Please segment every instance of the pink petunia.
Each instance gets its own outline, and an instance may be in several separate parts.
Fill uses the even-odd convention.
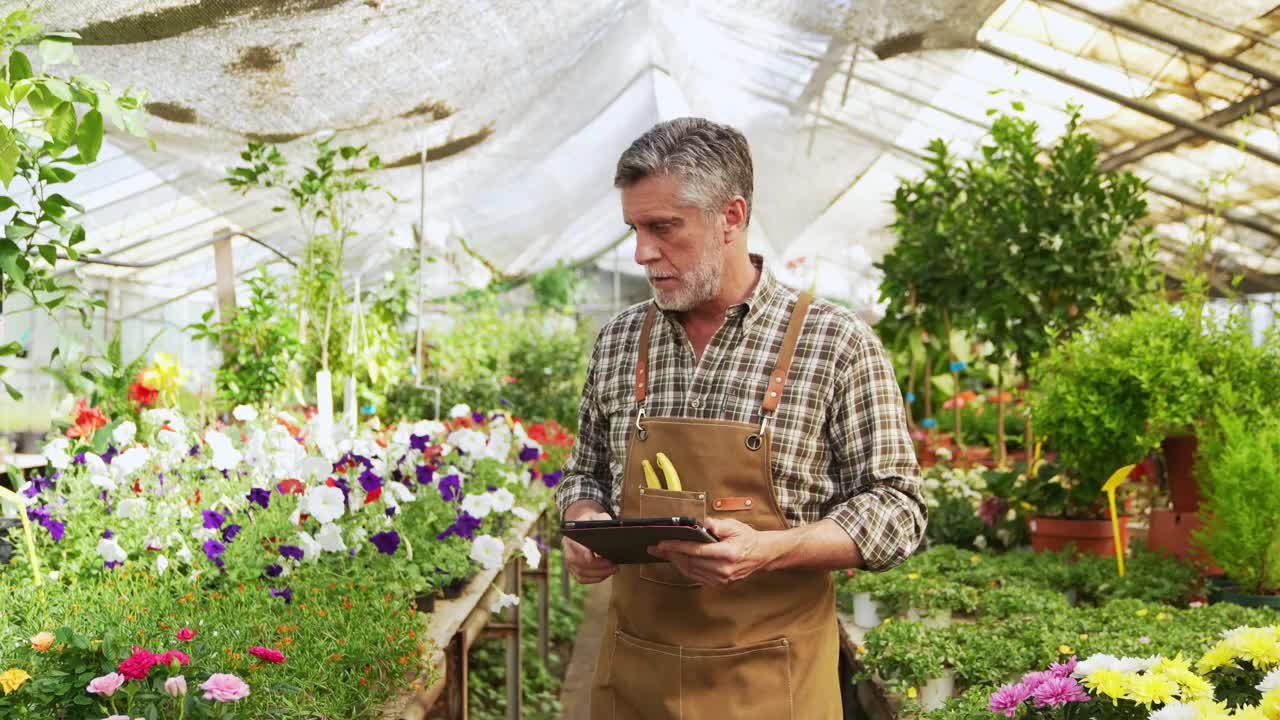
[[[277,664],[285,662],[285,656],[279,651],[274,649],[258,646],[253,646],[248,649],[249,654],[269,662]]]
[[[220,673],[216,673],[198,687],[205,691],[204,700],[214,700],[220,702],[234,702],[248,696],[250,692],[250,686],[235,675]]]
[[[1031,692],[1021,683],[1009,685],[1004,685],[992,694],[989,699],[989,710],[994,713],[1002,714],[1009,718],[1015,717],[1018,707],[1031,696]]]
[[[100,695],[106,697],[110,697],[123,685],[126,680],[125,676],[119,673],[113,672],[102,676],[92,679],[86,689],[88,693]]]

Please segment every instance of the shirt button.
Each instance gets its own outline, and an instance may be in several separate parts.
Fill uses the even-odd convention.
[[[690,408],[697,409],[701,407],[701,402],[696,398],[690,401]]]

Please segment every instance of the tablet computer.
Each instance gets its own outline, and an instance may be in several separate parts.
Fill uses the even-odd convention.
[[[665,540],[678,540],[707,543],[719,541],[692,517],[648,517],[634,518],[576,521],[567,521],[562,524],[561,531],[563,535],[578,542],[614,563],[628,564],[667,562],[648,554],[647,548]]]

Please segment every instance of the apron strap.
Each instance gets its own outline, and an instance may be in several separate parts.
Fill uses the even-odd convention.
[[[772,414],[777,408],[782,398],[786,380],[807,311],[813,299],[812,295],[807,292],[801,292],[791,315],[782,347],[778,359],[778,363],[771,376],[769,386],[762,405],[762,415]]]
[[[647,367],[649,356],[649,344],[651,331],[656,317],[656,303],[650,303],[643,321],[640,336],[640,342],[639,353],[636,368],[635,397],[638,404],[643,407],[647,394]]]

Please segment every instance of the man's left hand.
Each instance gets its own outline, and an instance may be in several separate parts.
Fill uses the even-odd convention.
[[[764,568],[775,559],[773,533],[761,532],[738,520],[706,518],[703,524],[720,542],[702,543],[679,541],[663,541],[648,549],[651,554],[671,562],[688,578],[703,585],[720,586],[741,580]]]

